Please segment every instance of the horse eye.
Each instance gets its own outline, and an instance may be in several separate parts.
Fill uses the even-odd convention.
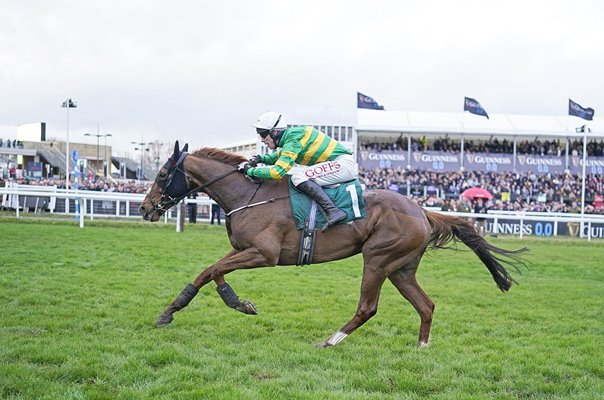
[[[159,174],[159,178],[164,179],[167,175],[168,174],[162,171]]]

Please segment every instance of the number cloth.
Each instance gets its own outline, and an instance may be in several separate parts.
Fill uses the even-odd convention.
[[[337,187],[325,187],[323,188],[329,197],[333,200],[336,205],[346,213],[347,217],[341,223],[347,223],[356,219],[366,218],[366,213],[365,202],[363,198],[361,185],[358,179],[339,184]],[[297,190],[290,180],[289,184],[290,200],[294,221],[298,230],[304,229],[305,221],[308,217],[312,200],[305,194]],[[316,226],[323,226],[326,222],[323,213],[319,211],[317,214]]]

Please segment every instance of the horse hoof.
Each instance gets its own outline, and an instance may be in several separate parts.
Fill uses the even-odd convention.
[[[327,348],[332,346],[333,345],[329,344],[328,340],[326,340],[324,341],[316,344],[315,347],[320,349],[323,348]]]
[[[258,312],[255,306],[252,302],[246,300],[242,302],[236,307],[236,310],[241,312],[245,314],[253,315],[257,315],[259,313]]]
[[[167,325],[171,323],[173,319],[173,315],[171,314],[162,313],[156,322],[156,327],[162,327]]]
[[[418,345],[418,349],[424,349],[429,347],[430,346],[428,342],[419,341]]]

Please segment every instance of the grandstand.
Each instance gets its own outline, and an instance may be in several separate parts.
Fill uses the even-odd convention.
[[[455,203],[464,189],[473,186],[481,186],[491,191],[495,198],[487,206],[492,209],[559,212],[577,212],[581,197],[583,134],[588,133],[586,164],[586,213],[602,212],[602,176],[604,168],[604,120],[597,118],[588,122],[568,116],[519,115],[491,114],[490,119],[464,113],[410,112],[358,109],[355,123],[343,124],[340,119],[337,124],[321,121],[307,123],[337,139],[355,153],[361,169],[361,180],[368,188],[383,188],[399,191],[423,205],[450,209],[465,207]],[[261,141],[249,141],[225,148],[248,156],[269,151]]]
[[[483,232],[546,236],[566,235],[593,238],[604,238],[604,217],[594,214],[604,214],[602,179],[604,166],[604,131],[601,118],[588,122],[569,117],[506,115],[491,114],[491,119],[460,113],[426,113],[371,110],[357,110],[356,123],[317,121],[310,124],[339,141],[356,155],[360,168],[360,179],[367,189],[378,188],[396,191],[407,196],[422,206],[484,221]],[[120,172],[118,180],[99,180],[82,182],[79,189],[86,191],[84,208],[96,215],[128,215],[128,210],[135,210],[139,199],[119,197],[144,192],[148,183],[127,181],[135,178],[139,162],[112,157],[112,161]],[[224,149],[248,156],[269,151],[261,142],[253,139]],[[462,194],[466,189],[479,186],[489,191],[494,198],[486,200],[465,198]],[[61,149],[53,151],[36,150],[35,156],[60,164],[64,162]],[[13,184],[55,185],[59,194],[64,184],[60,179],[42,179],[37,182],[13,179]],[[33,204],[32,195],[24,191],[23,209],[40,210],[39,203]],[[582,184],[583,136],[588,137],[586,161],[585,185]],[[96,192],[113,192],[111,201]],[[155,173],[150,166],[145,165],[146,178]],[[54,212],[62,212],[63,202],[59,201]],[[31,151],[24,142],[25,148],[10,151]]]
[[[458,204],[453,204],[463,190],[472,186],[480,186],[490,191],[495,199],[487,203],[489,209],[520,211],[577,212],[581,199],[581,177],[583,173],[583,136],[587,134],[588,142],[586,160],[586,213],[602,213],[602,176],[604,168],[604,120],[600,118],[587,122],[570,116],[551,116],[491,114],[490,119],[465,113],[446,113],[369,110],[359,109],[357,115],[356,134],[358,158],[362,176],[368,186],[396,190],[413,198],[421,204],[449,209],[464,208]]]
[[[490,119],[464,113],[412,112],[369,110],[359,109],[357,115],[356,131],[358,143],[360,165],[365,168],[410,168],[436,171],[479,170],[545,173],[551,172],[560,173],[564,172],[581,173],[582,166],[579,151],[571,145],[583,141],[584,129],[589,130],[588,140],[597,144],[591,148],[603,150],[604,146],[597,145],[604,137],[604,119],[598,118],[588,122],[569,116],[551,116],[491,114]],[[550,152],[548,147],[532,155],[519,148],[519,143],[556,143],[559,151]],[[587,160],[588,172],[601,174],[604,167],[604,154],[588,154]],[[489,145],[507,143],[510,151],[493,155]],[[434,144],[444,140],[454,144],[455,152],[450,149],[435,148]],[[468,152],[466,147],[472,147]]]
[[[603,213],[602,200],[602,178],[604,167],[604,123],[600,117],[588,122],[573,117],[559,116],[491,114],[490,119],[465,113],[408,112],[358,109],[355,122],[338,120],[336,124],[321,120],[310,123],[330,137],[334,137],[355,153],[359,163],[361,181],[369,188],[383,188],[397,191],[412,198],[422,205],[447,209],[472,209],[473,204],[459,204],[460,193],[469,187],[480,186],[490,191],[494,197],[486,206],[491,209],[518,211],[577,212],[582,199],[582,170],[583,136],[587,134],[585,213]],[[28,156],[41,158],[53,166],[53,173],[56,177],[64,163],[64,156],[59,144],[31,145],[26,141],[24,149],[9,149],[13,152],[38,150]],[[122,179],[137,179],[138,162],[113,156],[112,161]],[[250,140],[224,148],[246,156],[269,151],[259,140]],[[155,172],[152,166],[145,165],[145,179],[152,179]]]
[[[33,179],[65,176],[66,163],[65,156],[65,143],[60,141],[19,141],[19,147],[0,146],[0,178],[9,178],[9,164],[13,164],[19,177]],[[82,143],[71,143],[71,149],[78,149],[80,156],[80,172],[82,177],[95,177],[102,176],[102,159],[97,163],[96,157],[97,151],[96,146]],[[140,163],[127,158],[111,156],[111,147],[107,146],[108,161],[120,172],[116,178],[133,179],[138,179]],[[151,180],[155,176],[157,168],[154,164],[145,163],[143,180]],[[100,154],[106,153],[104,147]]]
[[[447,112],[383,111],[379,110],[359,109],[357,113],[356,131],[360,137],[370,136],[377,137],[390,137],[401,132],[416,135],[437,135],[452,134],[469,136],[488,137],[492,136],[503,137],[539,137],[543,136],[552,137],[582,137],[575,129],[587,124],[591,129],[591,135],[600,138],[604,138],[604,119],[596,117],[591,121],[585,121],[576,117],[566,116],[530,115],[506,114],[491,114],[489,119],[467,113]]]

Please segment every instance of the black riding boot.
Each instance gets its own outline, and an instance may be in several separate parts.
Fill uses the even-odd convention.
[[[297,185],[296,188],[310,196],[323,210],[326,218],[326,224],[321,231],[324,231],[334,225],[346,218],[346,213],[336,206],[333,202],[327,195],[321,186],[312,180],[308,180]]]

